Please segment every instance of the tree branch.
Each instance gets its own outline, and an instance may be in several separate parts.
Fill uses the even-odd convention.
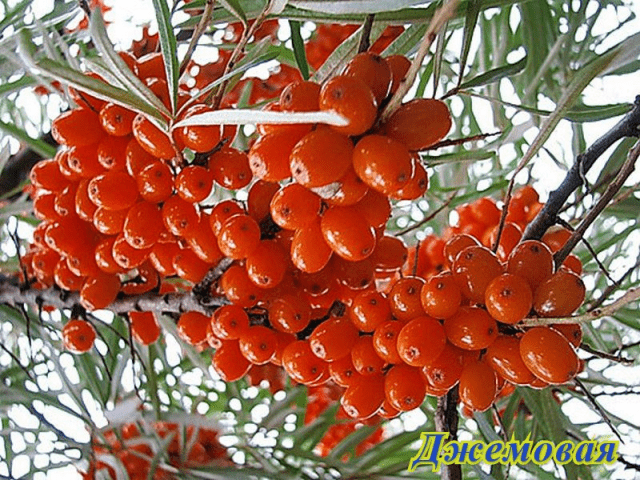
[[[9,159],[0,173],[0,199],[18,187],[28,176],[33,166],[43,159],[43,156],[30,148],[26,147],[19,151]],[[43,135],[40,139],[52,146],[58,146],[50,132]]]
[[[581,172],[586,173],[600,156],[611,146],[620,139],[627,137],[638,137],[640,133],[640,96],[637,96],[632,109],[610,130],[597,140],[583,153],[579,155],[560,186],[550,194],[549,199],[535,218],[527,227],[521,240],[536,239],[541,238],[548,228],[555,224],[557,215],[570,195],[583,183]]]
[[[458,387],[456,386],[450,390],[446,395],[438,398],[435,420],[436,431],[449,433],[449,439],[453,440],[457,439],[457,432],[459,416],[457,411],[458,393]],[[441,480],[462,480],[462,472],[460,464],[442,465],[441,476]]]

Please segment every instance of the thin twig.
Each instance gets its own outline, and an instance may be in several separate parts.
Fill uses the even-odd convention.
[[[588,228],[606,207],[622,187],[635,168],[635,163],[640,155],[640,140],[630,151],[623,165],[613,181],[609,185],[605,191],[592,208],[587,213],[570,237],[559,251],[554,254],[554,261],[557,269],[562,264],[564,260],[583,236]]]
[[[620,353],[624,350],[640,346],[640,341],[636,341],[629,344],[625,344],[620,346],[615,349],[614,349],[609,353],[620,352]]]
[[[373,23],[376,14],[369,14],[366,18],[363,27],[358,48],[358,53],[366,52],[370,46],[370,36]]]
[[[395,233],[396,236],[400,236],[410,232],[424,225],[435,218],[440,212],[447,208],[456,196],[457,192],[454,192],[445,202],[428,216],[421,220],[417,223],[411,226],[405,228],[405,229]]]
[[[640,96],[637,96],[632,109],[610,130],[592,144],[584,153],[580,154],[581,160],[575,162],[558,188],[550,194],[549,199],[538,214],[525,230],[522,240],[537,239],[541,238],[548,228],[556,223],[557,214],[571,194],[582,184],[579,169],[581,168],[586,172],[590,169],[599,157],[611,146],[620,139],[627,137],[638,137],[640,133]]]
[[[634,463],[627,460],[622,456],[620,454],[618,457],[618,461],[623,464],[626,468],[635,470],[640,472],[640,464]]]
[[[630,289],[620,298],[608,305],[603,307],[594,309],[591,311],[581,315],[564,317],[556,317],[552,318],[536,317],[526,318],[517,326],[539,326],[559,324],[585,323],[597,320],[601,318],[614,315],[617,311],[629,304],[640,299],[640,287]]]
[[[605,300],[614,292],[619,289],[622,282],[632,274],[640,265],[640,260],[639,260],[631,267],[616,281],[611,285],[609,285],[597,299],[587,306],[587,310],[590,311],[597,308],[604,303]]]
[[[499,411],[496,404],[494,403],[493,402],[492,407],[493,412],[497,419],[499,427],[500,427],[500,434],[505,443],[508,441],[508,437],[506,429]]]
[[[401,81],[399,86],[380,116],[380,123],[383,123],[400,105],[404,97],[408,92],[412,86],[422,65],[422,63],[438,33],[448,20],[452,18],[459,4],[459,0],[450,0],[434,13],[429,26],[407,73]]]
[[[615,355],[592,348],[589,344],[582,343],[579,348],[591,354],[595,357],[609,360],[626,365],[632,365],[634,362],[634,360],[629,358],[623,357],[619,354]]]
[[[598,403],[596,399],[580,380],[576,377],[574,380],[575,384],[583,391],[589,402],[596,410],[601,416],[603,420],[610,428],[619,440],[624,444],[624,441],[607,414]]]
[[[187,51],[180,65],[179,72],[180,76],[184,73],[192,56],[192,55],[196,48],[199,40],[208,27],[213,15],[215,0],[206,0],[204,11],[198,24],[192,35]]]
[[[498,132],[486,133],[455,139],[449,139],[441,141],[429,147],[428,146],[428,150],[433,150],[444,147],[451,146],[457,146],[469,142],[482,140],[491,136],[495,136],[503,133],[499,130]]]
[[[28,376],[31,381],[35,382],[35,380],[32,376],[31,374],[26,367],[22,365],[19,358],[12,352],[2,343],[0,341],[0,348],[6,352],[12,359],[23,372]]]

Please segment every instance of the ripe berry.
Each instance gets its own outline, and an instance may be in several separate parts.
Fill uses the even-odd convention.
[[[332,380],[337,384],[343,387],[347,387],[358,374],[354,366],[350,354],[338,360],[334,361],[329,364],[329,369]]]
[[[209,195],[213,187],[213,175],[211,171],[201,166],[189,165],[181,170],[175,178],[175,187],[179,196],[185,200],[192,203],[198,203],[206,199]]]
[[[149,120],[140,113],[134,118],[132,129],[134,136],[142,148],[150,154],[157,158],[166,159],[171,159],[176,155],[176,151],[169,137]]]
[[[445,331],[440,324],[435,319],[425,316],[421,316],[413,319],[406,323],[398,335],[397,346],[398,353],[404,362],[412,366],[423,366],[429,363],[438,357],[444,348],[446,341]]]
[[[476,361],[465,366],[461,374],[459,388],[460,399],[463,404],[475,411],[486,411],[493,403],[497,393],[497,380],[495,372],[488,364],[483,361]]]
[[[379,105],[387,96],[390,90],[392,77],[391,70],[383,58],[378,55],[368,52],[363,52],[358,54],[348,62],[342,74],[360,79],[369,86]]]
[[[88,193],[90,198],[95,205],[110,210],[121,210],[130,208],[135,202],[138,196],[138,191],[136,181],[130,176],[124,172],[118,171],[111,171],[95,177],[89,182],[88,189]]]
[[[203,345],[206,341],[207,327],[210,321],[209,317],[197,311],[189,311],[182,314],[177,324],[178,333],[181,339],[190,344],[196,346]]]
[[[496,338],[498,331],[496,321],[484,310],[478,307],[461,307],[456,314],[444,320],[444,328],[446,332],[447,339],[454,345],[465,350],[479,350],[488,347]]]
[[[321,226],[323,237],[333,251],[346,260],[353,261],[361,260],[368,257],[374,250],[376,239],[374,230],[371,226],[360,214],[358,210],[353,207],[333,207],[325,212],[321,220]]]
[[[516,246],[510,255],[508,260],[507,269],[509,273],[517,275],[527,280],[532,290],[535,290],[541,283],[552,275],[554,266],[553,261],[553,255],[550,249],[544,243],[534,240],[526,240]]]
[[[296,268],[303,272],[310,273],[320,272],[328,263],[332,255],[332,248],[325,242],[320,222],[316,221],[296,231],[293,238],[291,248],[291,259]]]
[[[314,354],[311,348],[309,341],[303,340],[297,340],[288,344],[284,349],[282,355],[282,366],[290,377],[297,382],[308,385],[320,379],[323,375],[327,368],[326,362]]]
[[[474,303],[483,303],[485,299],[485,290],[492,280],[503,273],[503,268],[496,256],[488,248],[473,246],[465,249],[457,256],[452,269],[454,279],[460,288],[463,295]]]
[[[520,276],[508,273],[505,273],[492,280],[485,292],[485,303],[489,314],[499,322],[509,324],[515,324],[525,318],[531,309],[533,302],[533,295],[530,287],[527,281]]]
[[[143,345],[149,345],[157,341],[160,335],[161,331],[154,312],[143,312],[133,311],[128,314],[129,317],[131,332],[134,339],[139,343]]]
[[[373,343],[377,353],[380,357],[388,363],[396,364],[402,362],[402,359],[398,353],[397,344],[397,338],[405,323],[395,320],[389,320],[382,323],[375,329],[373,337]]]
[[[56,118],[52,123],[51,132],[55,140],[60,144],[79,147],[96,143],[105,135],[98,116],[95,112],[87,108],[76,108],[63,113]]]
[[[240,189],[248,185],[252,179],[252,174],[247,153],[233,148],[223,148],[209,158],[208,166],[213,175],[214,181],[223,187],[232,190]]]
[[[533,309],[540,315],[544,317],[558,317],[569,316],[582,305],[584,300],[586,291],[585,286],[580,277],[573,273],[562,268],[537,287],[534,293]]]
[[[421,301],[425,312],[432,317],[440,319],[448,318],[456,313],[461,303],[462,297],[460,290],[452,275],[448,272],[430,277],[422,287],[421,292]]]
[[[123,234],[119,234],[113,244],[113,257],[118,265],[127,270],[140,266],[148,257],[152,249],[136,249],[129,244]]]
[[[422,372],[425,377],[428,381],[430,385],[437,389],[448,390],[454,386],[459,381],[465,362],[464,351],[447,342],[443,350],[437,358],[423,367]]]
[[[254,306],[262,296],[262,290],[250,280],[245,268],[237,265],[233,265],[223,274],[220,283],[225,296],[230,301],[237,305],[247,308]]]
[[[144,202],[139,202],[129,209],[122,230],[125,238],[129,244],[135,248],[142,249],[146,249],[151,247],[159,240],[160,236],[164,230],[161,211],[159,207],[154,203]]]
[[[520,353],[520,339],[510,335],[499,335],[495,340],[488,348],[486,354],[485,359],[500,376],[506,380],[516,385],[528,385],[534,380],[534,376],[524,363]]]
[[[362,332],[373,332],[381,324],[386,321],[391,319],[391,311],[388,300],[382,293],[375,291],[365,291],[357,295],[354,299],[350,309],[350,317],[355,326]]]
[[[535,376],[544,381],[553,384],[562,384],[568,382],[577,374],[579,367],[578,357],[569,341],[560,333],[548,327],[534,327],[527,331],[520,339],[520,353],[525,365]]]
[[[262,288],[272,288],[278,285],[283,279],[288,266],[288,257],[286,253],[276,241],[270,240],[262,240],[258,245],[246,259],[246,265],[247,273],[251,281],[256,285]]]
[[[226,220],[237,214],[245,213],[242,207],[234,200],[225,200],[216,204],[214,208],[210,211],[209,221],[213,234],[217,236]]]
[[[459,234],[450,238],[444,245],[444,255],[448,265],[452,267],[458,255],[458,254],[468,247],[475,246],[480,246],[480,242],[476,238],[466,234]]]
[[[424,311],[421,300],[421,291],[424,284],[424,279],[417,277],[404,277],[395,282],[388,296],[391,309],[393,316],[400,320],[410,320],[418,316],[424,315]]]
[[[423,150],[431,146],[446,136],[452,125],[450,113],[445,103],[439,100],[419,98],[402,105],[389,117],[384,126],[385,134],[403,144],[411,151]]]
[[[120,281],[117,275],[101,274],[86,279],[84,284],[80,292],[80,297],[82,305],[89,310],[96,310],[105,308],[111,304],[116,298],[121,286]]]
[[[239,380],[247,374],[252,365],[242,354],[239,347],[239,342],[235,340],[222,341],[222,346],[218,348],[212,357],[212,364],[214,368],[224,382],[231,382]]]
[[[294,147],[300,139],[291,135],[287,132],[275,132],[259,138],[252,146],[248,154],[248,159],[251,170],[256,177],[267,182],[277,182],[291,177],[292,173],[290,169],[290,156]]]
[[[340,317],[329,319],[316,327],[309,338],[309,343],[313,352],[317,357],[329,362],[337,360],[349,354],[358,339],[358,330],[347,317]]]
[[[392,82],[390,90],[390,93],[395,93],[400,84],[400,83],[408,71],[410,67],[411,63],[405,56],[401,55],[392,55],[384,58],[385,61],[389,67],[392,75]]]
[[[260,243],[260,228],[255,220],[247,214],[237,214],[226,220],[221,229],[218,236],[218,245],[222,253],[226,256],[235,259],[242,259],[246,258],[254,252]]]
[[[283,228],[294,230],[302,228],[317,220],[318,218],[321,206],[321,199],[314,193],[297,183],[292,183],[281,188],[274,196],[271,201],[270,208],[271,216],[275,223]]]
[[[383,403],[385,398],[385,385],[384,376],[380,375],[368,376],[363,376],[359,375],[354,378],[341,398],[340,403],[348,415],[353,418],[364,419],[368,418],[374,415]]]
[[[96,336],[96,332],[93,326],[86,320],[72,319],[64,325],[62,330],[63,342],[65,348],[71,352],[77,354],[88,352],[93,346]]]
[[[126,153],[130,138],[128,137],[115,137],[107,136],[98,144],[97,151],[98,161],[106,170],[126,170]]]
[[[220,131],[221,127],[218,125],[192,125],[177,129],[176,134],[178,138],[182,141],[186,147],[196,152],[203,153],[210,151],[219,143],[221,136]],[[203,104],[199,104],[191,107],[184,113],[184,119],[199,114],[212,111],[211,108]]]
[[[332,126],[333,129],[343,134],[353,136],[362,134],[372,127],[377,115],[377,102],[370,88],[363,82],[356,78],[343,75],[339,75],[332,78],[325,83],[320,91],[319,105],[321,110],[332,111],[346,117],[349,123],[345,126]]]
[[[202,260],[189,248],[185,248],[180,250],[173,258],[172,264],[178,276],[183,279],[196,284],[202,281],[210,268],[210,265]]]
[[[353,166],[356,173],[368,186],[388,195],[402,188],[410,179],[413,173],[413,164],[411,155],[404,145],[388,137],[380,135],[369,135],[362,138],[356,145],[353,152]]]
[[[269,321],[274,328],[281,331],[289,333],[298,333],[308,326],[311,318],[311,309],[309,302],[299,296],[291,294],[286,294],[273,300],[270,304],[268,308]]]
[[[358,373],[365,376],[378,375],[383,373],[382,370],[385,365],[385,361],[377,354],[373,344],[373,337],[369,335],[365,335],[358,338],[351,351],[351,358],[354,366]]]
[[[243,332],[239,338],[239,342],[240,350],[244,356],[252,363],[258,365],[262,365],[269,362],[274,355],[277,341],[275,332],[271,329],[265,326],[259,325],[249,327]]]
[[[199,213],[194,204],[186,201],[177,196],[171,196],[164,204],[162,208],[162,216],[165,227],[173,234],[177,236],[183,236],[198,225],[200,217]]]
[[[392,367],[385,376],[385,396],[388,402],[396,409],[400,411],[409,411],[414,409],[421,405],[425,398],[426,394],[426,383],[418,368],[412,367],[408,365],[400,364]]]
[[[100,110],[99,116],[102,127],[110,136],[121,137],[129,135],[132,131],[132,126],[136,113],[121,106],[110,103],[106,103]]]
[[[259,180],[253,184],[248,193],[247,206],[248,213],[257,221],[260,222],[268,216],[270,212],[270,204],[273,197],[280,187],[279,184]]]

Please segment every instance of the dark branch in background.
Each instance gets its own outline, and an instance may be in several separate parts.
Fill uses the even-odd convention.
[[[527,227],[523,235],[522,240],[541,238],[548,228],[556,224],[556,218],[558,213],[572,193],[583,184],[582,173],[588,172],[598,158],[611,146],[620,139],[627,137],[638,137],[640,133],[640,96],[637,96],[632,109],[610,130],[596,141],[583,153],[579,155],[560,186],[551,193],[548,200],[542,209],[534,219]]]
[[[429,215],[420,221],[415,224],[408,227],[394,234],[397,236],[400,236],[410,232],[421,227],[427,223],[432,220],[443,210],[448,207],[455,197],[458,191],[456,191],[439,207]],[[420,248],[416,245],[416,249]]]
[[[626,365],[633,365],[634,361],[633,359],[627,358],[622,356],[621,352],[618,354],[612,354],[595,349],[586,343],[582,343],[579,348],[593,355],[592,359],[593,358],[601,358],[605,359]],[[590,359],[585,359],[586,362]]]
[[[373,23],[375,15],[370,13],[366,18],[364,24],[363,22],[363,27],[358,48],[358,53],[366,52],[370,47],[370,36]]]
[[[635,168],[635,164],[640,154],[640,142],[637,142],[635,146],[630,150],[628,156],[613,182],[611,182],[605,191],[600,197],[596,203],[587,213],[570,237],[559,251],[554,254],[554,260],[556,267],[560,266],[580,239],[582,238],[588,228],[595,220],[611,201],[622,187]]]
[[[588,306],[587,310],[591,311],[601,306],[608,297],[619,288],[623,281],[631,275],[640,265],[640,260],[631,267],[615,282],[607,287],[600,296],[590,304]]]
[[[438,397],[435,421],[436,430],[440,432],[445,432],[449,433],[448,440],[457,440],[457,434],[458,424],[459,418],[457,409],[458,397],[458,387],[456,386],[449,391],[445,396]],[[460,463],[441,466],[441,480],[462,480],[462,472]]]
[[[0,173],[0,198],[5,196],[20,186],[20,184],[26,180],[33,166],[44,158],[40,154],[29,148],[25,147],[11,157],[10,157],[5,166]],[[57,145],[50,132],[40,138],[49,145],[55,146]]]
[[[625,443],[621,436],[617,429],[616,429],[608,415],[597,402],[596,398],[595,398],[584,384],[576,377],[574,380],[575,384],[581,389],[587,398],[589,402],[596,410],[600,415],[605,422],[620,441],[621,443]]]

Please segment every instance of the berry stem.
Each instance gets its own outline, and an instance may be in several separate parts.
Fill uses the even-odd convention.
[[[370,46],[370,36],[373,23],[375,15],[371,14],[366,17],[363,27],[358,48],[358,53],[366,52]]]
[[[179,67],[179,74],[182,75],[186,69],[199,40],[208,27],[211,21],[215,4],[215,0],[206,0],[205,7],[200,20],[193,33],[186,53]]]

